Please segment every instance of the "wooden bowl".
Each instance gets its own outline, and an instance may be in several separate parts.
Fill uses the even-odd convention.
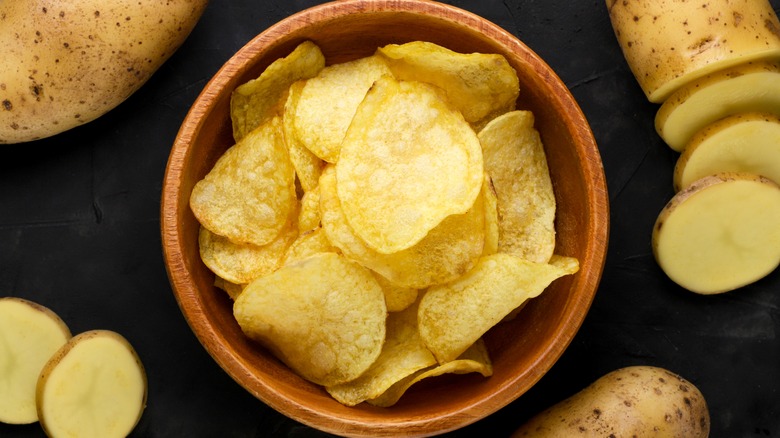
[[[398,0],[347,0],[322,4],[296,14],[268,28],[235,54],[205,87],[185,118],[172,149],[164,180],[161,210],[161,228],[165,261],[173,291],[186,320],[206,350],[232,378],[267,405],[297,421],[334,434],[356,436],[430,436],[463,427],[497,411],[527,391],[553,366],[576,334],[590,306],[601,277],[608,240],[608,202],[601,158],[588,124],[575,100],[557,76],[535,53],[509,33],[486,20],[461,9],[430,1]],[[502,53],[519,73],[521,92],[517,107],[533,110],[546,150],[557,201],[557,253],[577,257],[581,267],[578,274],[558,279],[542,296],[529,302],[514,321],[497,326],[485,336],[494,365],[494,375],[486,379],[476,375],[443,376],[409,390],[393,408],[376,408],[364,403],[353,408],[340,405],[320,387],[304,381],[265,350],[244,336],[232,315],[231,303],[226,294],[213,286],[214,276],[199,259],[197,234],[199,226],[188,205],[191,190],[232,142],[228,100],[234,87],[257,76],[269,63],[288,54],[295,46],[308,38],[318,44],[330,64],[372,54],[378,46],[424,39],[461,52]]]

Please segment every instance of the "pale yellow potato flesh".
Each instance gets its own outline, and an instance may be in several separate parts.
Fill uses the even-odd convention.
[[[207,4],[206,0],[163,2],[149,0],[123,1],[84,0],[65,2],[51,2],[35,0],[0,1],[0,14],[3,24],[0,28],[0,70],[0,143],[20,143],[48,137],[91,121],[111,110],[139,89],[185,40],[198,21]]]
[[[0,423],[15,424],[28,424],[38,421],[35,397],[38,376],[48,360],[71,336],[71,332],[62,319],[51,310],[36,303],[17,297],[0,298]]]
[[[586,388],[538,414],[515,431],[511,438],[531,437],[536,438],[571,437],[586,438],[621,437],[670,437],[705,438],[709,436],[711,424],[709,410],[703,394],[693,383],[666,369],[650,366],[630,366],[613,371],[599,378]]]
[[[731,115],[747,112],[766,112],[780,116],[780,62],[758,62],[745,64],[705,76],[690,83],[673,94],[660,106],[655,119],[655,128],[664,141],[675,151],[681,152],[696,133],[718,120]]]
[[[71,338],[47,363],[37,383],[37,407],[41,425],[49,437],[83,437],[122,438],[128,436],[140,419],[146,405],[147,383],[145,371],[137,354],[127,339],[115,332],[107,330],[91,330]]]
[[[714,294],[727,292],[755,282],[773,271],[780,262],[780,186],[765,177],[742,173],[721,173],[702,178],[675,195],[658,216],[652,233],[652,249],[658,264],[670,279],[685,289],[701,294]]]
[[[703,177],[722,172],[747,172],[765,176],[776,182],[780,182],[780,117],[767,113],[741,113],[720,120],[708,126],[695,135],[678,159],[674,172],[674,187],[677,192]]]
[[[780,22],[768,0],[712,0],[705,2],[666,0],[652,0],[630,1],[606,0],[612,26],[625,58],[631,70],[649,101],[656,103],[662,103],[675,91],[689,82],[712,72],[751,61],[780,57]]]

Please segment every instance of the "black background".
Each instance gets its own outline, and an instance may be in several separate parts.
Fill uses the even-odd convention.
[[[16,145],[0,145],[4,152],[0,165],[0,295],[25,297],[57,311],[74,333],[99,328],[119,331],[136,347],[150,379],[148,405],[133,437],[185,437],[328,436],[281,415],[251,396],[218,367],[188,328],[171,291],[162,258],[159,224],[161,184],[170,148],[188,108],[211,76],[239,48],[270,25],[319,1],[213,0],[187,41],[144,87],[116,109],[86,125],[45,140]],[[653,259],[650,246],[651,229],[659,211],[672,196],[672,173],[678,154],[663,144],[652,127],[657,105],[648,102],[629,71],[610,26],[604,1],[538,0],[446,1],[485,17],[519,37],[558,73],[579,103],[589,121],[602,154],[611,205],[611,226],[607,262],[600,287],[583,327],[559,361],[528,393],[493,415],[448,435],[456,438],[484,434],[507,436],[532,414],[576,392],[609,371],[629,365],[655,365],[674,371],[695,384],[704,394],[710,408],[713,437],[780,437],[780,271],[740,290],[714,296],[700,296],[681,289],[665,277]],[[42,437],[40,425],[13,426],[0,424],[1,437]],[[780,0],[771,0],[775,10],[780,9]]]

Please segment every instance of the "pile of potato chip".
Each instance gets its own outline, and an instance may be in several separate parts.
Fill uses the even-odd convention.
[[[349,406],[364,403],[391,407],[415,382],[446,373],[492,373],[492,364],[482,336],[493,326],[515,316],[526,301],[541,294],[554,279],[578,272],[578,259],[555,254],[555,199],[543,147],[532,113],[515,109],[520,87],[516,73],[502,55],[456,52],[425,41],[380,47],[373,55],[329,66],[318,46],[307,40],[286,57],[276,60],[257,78],[239,86],[232,94],[231,113],[235,142],[191,192],[190,207],[201,225],[199,244],[202,261],[216,274],[215,284],[234,299],[234,316],[245,334],[265,346],[300,376],[325,388],[339,402]]]

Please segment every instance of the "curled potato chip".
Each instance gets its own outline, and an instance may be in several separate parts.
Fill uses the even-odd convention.
[[[540,295],[550,283],[559,277],[575,273],[578,268],[577,260],[569,257],[556,257],[549,263],[534,263],[509,254],[498,253],[481,258],[473,269],[461,277],[447,284],[430,288],[421,299],[418,316],[421,337],[440,363],[448,362],[456,358],[513,310],[529,299]]]
[[[502,115],[491,121],[479,132],[478,136],[482,145],[485,170],[491,178],[498,198],[499,224],[499,241],[498,250],[540,263],[547,262],[552,255],[555,247],[555,221],[556,202],[543,145],[539,134],[534,127],[534,115],[528,111],[514,111]]]
[[[402,80],[412,80],[430,83],[444,90],[448,99],[463,115],[466,121],[475,126],[481,126],[489,120],[500,114],[514,109],[519,95],[519,80],[514,69],[502,55],[477,53],[466,54],[455,52],[449,49],[430,42],[415,41],[403,44],[392,44],[379,48],[377,53],[384,58],[396,78]]]
[[[342,251],[346,256],[375,271],[397,286],[419,289],[453,280],[468,271],[476,262],[484,250],[484,202],[475,202],[471,209],[463,214],[450,216],[428,233],[422,241],[410,248],[391,254],[382,254],[368,247],[363,240],[358,237],[347,222],[336,189],[335,168],[329,165],[324,170],[320,180],[320,205],[322,216],[322,226],[331,243]]]
[[[285,137],[289,152],[291,161],[295,169],[298,180],[304,192],[309,192],[315,188],[325,162],[313,153],[304,145],[300,141],[296,133],[294,126],[294,113],[296,105],[305,81],[299,81],[292,84],[290,87],[282,118]]]
[[[389,407],[397,403],[405,392],[415,384],[427,378],[439,376],[446,374],[454,374],[479,373],[486,378],[493,374],[493,368],[488,351],[481,337],[465,351],[461,356],[454,360],[443,364],[434,365],[416,372],[413,374],[397,382],[380,395],[372,399],[366,400],[369,404],[382,407]]]
[[[206,176],[195,184],[190,197],[190,207],[198,221],[210,231],[238,243],[250,243],[256,245],[264,245],[274,240],[285,226],[292,211],[298,207],[295,189],[295,176],[281,131],[281,121],[275,117],[254,130],[224,153]]]
[[[318,227],[300,234],[296,240],[289,246],[281,261],[281,265],[288,265],[306,258],[312,255],[327,252],[339,252],[334,246],[333,247],[322,229]]]
[[[282,267],[270,275],[258,278],[247,286],[235,301],[233,309],[238,324],[247,336],[265,345],[281,360],[309,381],[328,387],[355,379],[368,369],[380,354],[385,337],[386,308],[383,293],[370,271],[336,253],[322,253]]]
[[[418,242],[447,216],[465,213],[474,203],[483,183],[483,167],[481,147],[475,133],[463,119],[459,112],[448,106],[431,86],[418,82],[400,82],[386,76],[376,82],[359,106],[342,144],[336,171],[338,195],[348,222],[358,236],[376,251],[387,254],[409,248]]]
[[[436,364],[436,359],[425,346],[420,338],[417,326],[417,306],[413,305],[404,310],[389,314],[387,318],[386,339],[380,355],[371,367],[358,378],[348,382],[326,388],[329,394],[342,404],[353,406],[366,400],[378,397],[394,384],[417,371]]]
[[[246,284],[236,284],[222,278],[218,276],[215,276],[214,286],[226,292],[231,299],[235,300],[242,291]]]
[[[277,115],[284,104],[290,85],[299,80],[312,77],[319,73],[325,65],[325,59],[319,47],[311,41],[305,41],[297,46],[287,57],[278,59],[272,63],[256,78],[238,86],[231,95],[230,110],[234,138],[236,142],[269,119]]]
[[[287,227],[272,241],[265,245],[259,246],[251,244],[235,243],[224,237],[214,234],[204,227],[201,227],[199,233],[199,248],[201,259],[208,268],[218,276],[232,283],[245,284],[260,276],[269,274],[278,268],[288,248],[296,238],[298,233],[294,227]]]
[[[376,57],[370,56],[347,62],[327,66],[316,76],[303,82],[291,112],[292,130],[298,142],[322,160],[333,163],[337,162],[342,141],[358,106],[373,83],[382,76],[391,74],[386,64]]]

